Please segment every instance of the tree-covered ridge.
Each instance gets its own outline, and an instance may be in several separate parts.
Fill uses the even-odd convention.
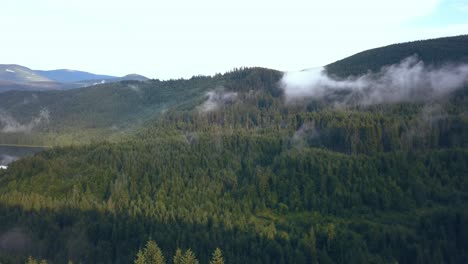
[[[208,92],[221,88],[228,83],[235,90],[242,90],[244,82],[258,89],[257,83],[269,78],[269,83],[275,87],[277,93],[281,92],[276,84],[282,76],[281,72],[260,68],[248,68],[212,76],[197,76],[190,79],[169,80],[167,81],[153,80],[145,82],[131,81],[125,81],[118,83],[103,84],[86,88],[64,91],[37,92],[27,91],[12,91],[0,94],[0,144],[64,145],[88,143],[116,137],[123,133],[127,133],[136,127],[142,126],[146,121],[154,119],[169,109],[185,110],[192,109],[204,101]],[[242,82],[236,81],[242,78]]]
[[[287,102],[278,83],[283,73],[261,68],[247,68],[212,77],[197,77],[200,90],[189,93],[192,80],[173,81],[188,100],[177,101],[165,111],[149,119],[135,131],[116,140],[53,148],[13,163],[0,176],[0,262],[13,263],[24,262],[28,256],[58,264],[68,259],[76,263],[129,263],[147,260],[145,247],[155,249],[148,256],[172,256],[178,260],[195,254],[200,263],[209,263],[215,248],[220,247],[227,263],[468,263],[468,215],[466,210],[468,199],[468,124],[467,113],[468,87],[463,87],[449,95],[432,101],[371,105],[348,104],[337,107],[325,99],[306,99]],[[3,241],[11,241],[11,237],[23,238],[21,246],[5,247]],[[157,246],[148,244],[148,240],[157,241]]]
[[[0,128],[5,128],[5,120],[13,119],[17,126],[23,125],[22,129],[11,129],[7,132],[0,130],[0,144],[59,145],[79,144],[100,141],[111,138],[120,138],[121,133],[127,133],[136,127],[140,127],[146,122],[171,109],[191,109],[205,101],[208,92],[225,88],[240,94],[244,100],[246,96],[255,94],[261,86],[269,91],[268,95],[277,98],[282,96],[283,90],[277,85],[283,74],[277,71],[260,68],[246,68],[212,76],[199,76],[186,80],[182,79],[165,81],[154,80],[146,82],[124,81],[119,83],[105,84],[77,90],[37,92],[25,91],[13,91],[0,94]],[[369,71],[378,72],[382,67],[399,63],[407,57],[416,55],[427,65],[433,66],[468,62],[467,36],[462,36],[412,42],[392,45],[362,52],[326,66],[328,74],[337,77],[344,78],[350,75],[362,75]],[[259,107],[277,107],[283,101],[276,101],[273,106],[271,98],[267,97],[257,102]],[[41,113],[47,113],[47,117],[34,124],[34,120],[38,120]],[[324,100],[308,107],[315,108],[328,102]]]
[[[448,63],[468,63],[468,35],[462,35],[460,36],[416,41],[391,45],[383,47],[367,50],[327,65],[326,68],[328,74],[343,78],[353,75],[357,76],[365,74],[369,71],[378,72],[383,66],[387,66],[398,63],[408,57],[415,55],[426,64],[436,66]]]

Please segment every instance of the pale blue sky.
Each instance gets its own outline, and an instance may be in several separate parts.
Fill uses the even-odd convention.
[[[464,34],[468,34],[468,0],[393,0],[389,1],[363,0],[350,1],[330,0],[325,1],[301,0],[278,1],[272,0],[240,0],[234,1],[212,0],[185,1],[181,0],[167,1],[135,0],[128,1],[110,0],[41,0],[2,0],[0,12],[1,34],[0,63],[15,63],[35,69],[51,69],[66,68],[88,71],[101,74],[122,75],[130,73],[139,73],[149,77],[163,79],[185,77],[201,74],[210,75],[243,66],[260,66],[286,71],[291,71],[324,65],[366,49],[398,42]]]

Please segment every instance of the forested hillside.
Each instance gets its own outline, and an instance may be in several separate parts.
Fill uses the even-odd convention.
[[[168,263],[176,262],[182,251],[195,255],[201,263],[208,263],[219,247],[226,263],[468,263],[468,115],[468,85],[460,87],[451,94],[431,100],[367,105],[355,104],[337,105],[322,98],[309,98],[288,102],[280,85],[282,72],[260,68],[246,68],[215,76],[163,82],[155,81],[140,87],[143,97],[128,86],[140,83],[122,83],[117,86],[99,86],[72,93],[57,93],[55,99],[74,100],[62,103],[71,107],[65,116],[76,116],[77,123],[68,123],[66,118],[50,121],[57,130],[73,127],[84,130],[94,119],[98,128],[131,123],[134,117],[142,121],[142,125],[116,139],[80,145],[56,147],[10,164],[8,169],[0,172],[0,263],[23,263],[28,256],[54,263],[130,263],[142,259],[147,249],[157,244]],[[9,93],[10,111],[19,117],[23,110],[13,107],[23,93]],[[103,107],[95,117],[96,104],[72,105],[85,99]],[[61,102],[48,102],[50,113],[57,111]]]
[[[64,145],[88,143],[92,140],[99,141],[138,125],[157,116],[170,108],[179,107],[183,108],[185,103],[191,102],[193,104],[203,101],[206,91],[216,86],[219,82],[216,77],[195,77],[190,80],[173,80],[164,82],[156,80],[146,82],[128,81],[98,85],[86,88],[63,91],[43,92],[21,91],[12,91],[0,94],[0,143],[7,144]]]
[[[375,72],[384,66],[388,66],[399,62],[403,59],[415,55],[425,63],[431,65],[438,65],[450,63],[468,63],[468,50],[466,47],[468,40],[468,34],[455,37],[450,37],[427,40],[423,40],[411,42],[396,44],[364,51],[330,64],[326,66],[328,73],[342,78],[351,75],[361,75],[371,71]]]

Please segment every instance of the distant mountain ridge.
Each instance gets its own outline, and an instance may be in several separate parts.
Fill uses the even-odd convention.
[[[64,83],[77,82],[87,80],[94,80],[98,79],[101,80],[119,78],[115,76],[95,74],[83,71],[72,70],[66,69],[59,69],[57,70],[35,70],[34,72],[47,78],[55,81]]]
[[[0,64],[0,92],[3,92],[13,90],[60,90],[78,88],[89,86],[101,83],[117,82],[125,80],[145,81],[149,80],[147,77],[136,74],[129,74],[122,77],[107,75],[96,74],[83,71],[65,69],[51,70],[33,70],[24,66],[13,64]]]
[[[53,80],[35,71],[23,66],[14,64],[0,64],[0,80],[5,81],[20,83],[29,82],[52,82]]]

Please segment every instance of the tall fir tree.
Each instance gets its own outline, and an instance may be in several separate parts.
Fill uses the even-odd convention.
[[[187,250],[184,255],[184,264],[199,264],[199,261],[197,260],[195,255],[191,249],[187,249]]]
[[[146,264],[146,260],[145,255],[142,250],[139,250],[137,254],[137,256],[134,262],[134,264]]]
[[[222,255],[222,252],[220,248],[216,248],[212,256],[212,259],[210,260],[210,264],[224,264],[224,259]]]
[[[156,264],[165,264],[165,258],[163,255],[161,250],[156,243],[152,240],[150,240],[149,242],[148,240],[145,250],[145,258],[147,263]]]
[[[176,264],[183,264],[184,262],[184,257],[181,249],[179,248],[177,248],[175,255],[173,259],[173,263]]]
[[[161,250],[158,246],[155,241],[151,240],[149,240],[143,250],[139,250],[137,254],[135,261],[134,259],[134,264],[165,264],[166,262]]]

